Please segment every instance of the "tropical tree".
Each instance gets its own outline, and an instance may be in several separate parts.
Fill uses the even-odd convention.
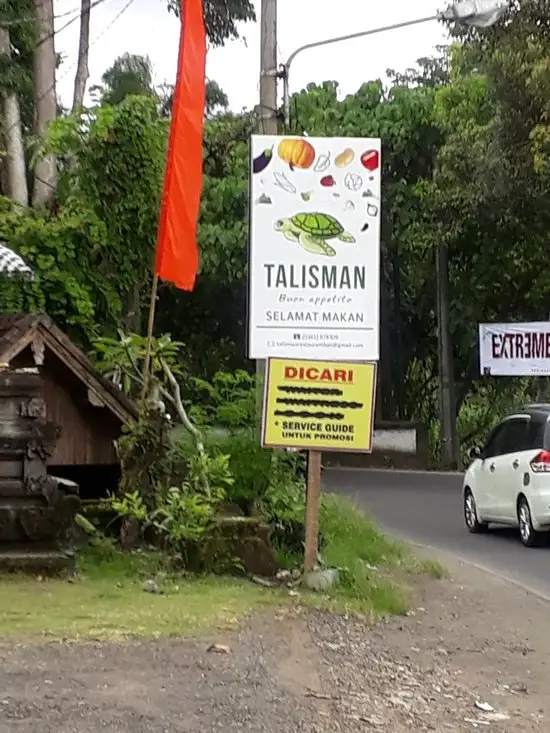
[[[239,37],[238,24],[243,22],[254,21],[256,18],[253,3],[249,0],[204,0],[204,14],[207,36],[212,46],[222,46],[228,39],[235,39]],[[167,0],[168,9],[178,15],[180,11],[180,0]]]
[[[150,57],[125,53],[114,61],[113,65],[106,70],[102,76],[102,86],[90,89],[94,92],[99,92],[101,104],[117,105],[130,95],[136,95],[156,97],[156,93],[153,83],[153,71]]]

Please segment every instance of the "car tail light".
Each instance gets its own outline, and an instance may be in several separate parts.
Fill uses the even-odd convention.
[[[541,450],[530,462],[530,466],[532,471],[536,473],[549,472],[550,474],[550,452],[545,450]]]

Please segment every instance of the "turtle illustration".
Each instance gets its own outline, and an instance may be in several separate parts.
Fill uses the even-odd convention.
[[[331,215],[323,213],[310,213],[305,212],[296,214],[291,217],[277,220],[274,225],[275,230],[282,233],[288,241],[297,242],[308,252],[330,256],[335,256],[336,251],[326,240],[335,239],[351,243],[357,241],[350,233],[346,232],[338,220]]]

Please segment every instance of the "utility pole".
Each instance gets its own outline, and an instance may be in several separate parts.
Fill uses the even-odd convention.
[[[278,134],[277,89],[278,68],[277,63],[277,0],[261,0],[261,20],[260,99],[258,121],[258,133],[274,135]]]
[[[257,110],[257,133],[262,134],[277,135],[278,131],[277,104],[277,81],[278,77],[277,56],[277,0],[261,0],[261,11],[260,25],[261,29],[260,48],[260,98]],[[257,405],[257,423],[260,424],[261,420],[263,397],[263,389],[266,367],[266,360],[256,360],[257,391],[256,399]]]

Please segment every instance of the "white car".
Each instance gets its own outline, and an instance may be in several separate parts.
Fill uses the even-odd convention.
[[[519,527],[521,542],[529,548],[543,544],[550,530],[550,405],[529,405],[521,412],[506,417],[493,429],[483,449],[473,447],[469,454],[472,462],[465,475],[463,485],[463,498],[464,518],[468,529],[472,534],[487,531],[489,523]]]

